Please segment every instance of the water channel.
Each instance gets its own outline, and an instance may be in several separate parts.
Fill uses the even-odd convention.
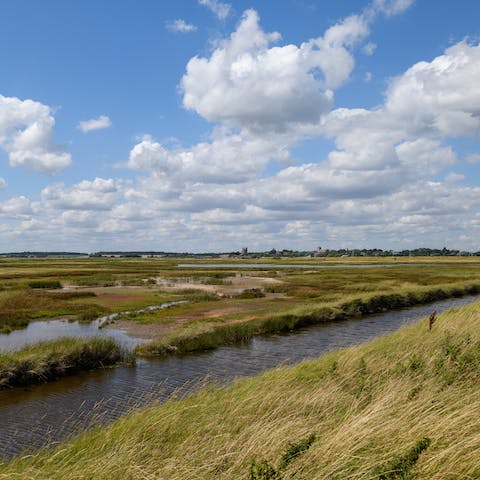
[[[316,357],[330,350],[364,342],[377,336],[386,334],[429,314],[435,309],[440,312],[452,307],[464,305],[480,299],[480,296],[469,296],[436,302],[428,305],[350,320],[331,322],[299,330],[290,334],[257,337],[245,344],[223,347],[213,351],[180,357],[172,357],[161,360],[137,360],[137,367],[120,367],[112,369],[85,373],[54,382],[25,389],[17,389],[0,392],[0,457],[6,458],[47,445],[53,445],[65,437],[84,430],[91,425],[109,422],[132,409],[150,402],[164,399],[179,391],[183,394],[195,388],[205,380],[225,383],[239,376],[250,376],[279,365],[293,364],[307,358]]]

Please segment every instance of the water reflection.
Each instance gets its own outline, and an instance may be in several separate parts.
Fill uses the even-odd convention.
[[[87,323],[63,319],[48,320],[31,322],[26,328],[13,331],[7,334],[0,334],[0,353],[3,351],[14,351],[30,344],[52,340],[65,337],[84,338],[99,337],[106,337],[113,338],[121,346],[128,349],[132,349],[137,345],[145,341],[141,339],[128,336],[123,330],[110,328],[106,329],[100,328],[105,324],[119,317],[120,313],[113,313],[106,316],[101,317],[91,322]],[[122,312],[122,315],[136,314],[169,308],[173,306],[185,303],[185,301],[176,301],[150,306],[136,310]]]

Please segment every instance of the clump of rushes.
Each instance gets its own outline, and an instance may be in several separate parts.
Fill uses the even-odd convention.
[[[67,338],[38,344],[26,347],[16,352],[0,354],[0,389],[21,386],[25,386],[50,381],[82,371],[107,367],[122,361],[126,357],[119,346],[111,339],[102,338],[82,339]]]
[[[68,300],[84,298],[89,298],[98,296],[92,291],[86,291],[80,290],[82,291],[72,291],[50,292],[45,292],[49,299],[50,298],[54,300]]]
[[[373,473],[378,480],[403,480],[411,478],[410,472],[417,462],[422,452],[426,450],[430,446],[431,440],[427,437],[417,440],[416,444],[402,455],[398,455],[386,464],[376,468]]]
[[[232,298],[245,299],[261,298],[265,297],[265,295],[261,289],[257,288],[253,288],[249,289],[246,289],[241,292],[232,296],[234,297]]]
[[[56,280],[37,280],[33,281],[30,281],[28,284],[29,287],[33,289],[57,289],[62,288],[62,285],[60,281]]]
[[[258,462],[254,460],[251,462],[248,475],[248,480],[282,480],[283,476],[282,473],[289,465],[295,459],[307,451],[315,440],[315,434],[310,434],[309,436],[295,443],[289,442],[286,447],[284,453],[281,458],[278,468],[273,467],[268,461],[264,460]]]
[[[93,307],[81,313],[78,318],[80,323],[89,323],[97,319],[101,316],[104,311],[100,308],[95,308],[95,306],[93,306]]]

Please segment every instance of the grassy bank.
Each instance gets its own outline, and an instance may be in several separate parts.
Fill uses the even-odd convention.
[[[109,310],[99,305],[93,305],[87,301],[96,296],[93,292],[85,291],[65,292],[44,290],[44,286],[37,289],[25,289],[25,288],[0,292],[0,333],[7,333],[14,329],[22,328],[27,326],[31,320],[35,319],[71,315],[80,316],[89,311],[95,319],[96,318]]]
[[[248,320],[215,325],[202,323],[197,323],[189,326],[181,331],[138,346],[136,351],[140,355],[156,355],[181,354],[210,349],[247,340],[255,335],[284,332],[319,323],[335,320],[340,320],[433,302],[439,300],[471,294],[478,294],[480,290],[480,284],[458,284],[454,286],[447,285],[433,288],[420,287],[415,290],[388,294],[366,295],[333,304],[315,305],[309,305],[290,311]]]
[[[123,356],[120,348],[113,340],[100,338],[86,339],[77,339],[68,338],[42,343],[27,347],[16,352],[0,354],[0,389],[41,383],[79,372],[113,365],[122,360]]]
[[[384,480],[407,479],[430,480],[480,479],[479,455],[480,449],[480,307],[478,303],[440,315],[430,332],[426,320],[361,346],[337,351],[315,360],[303,362],[293,367],[275,369],[255,378],[238,380],[235,384],[221,388],[207,387],[184,399],[142,409],[121,419],[109,427],[95,429],[52,451],[41,452],[0,465],[0,478],[45,479],[158,479],[181,480],[190,479],[301,480],[324,479],[380,479]]]

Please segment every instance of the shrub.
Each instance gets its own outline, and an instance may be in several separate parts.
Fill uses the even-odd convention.
[[[270,465],[267,461],[264,460],[259,463],[252,461],[249,471],[248,480],[281,480],[281,475],[274,467]]]
[[[265,297],[265,295],[262,290],[261,290],[257,288],[253,288],[251,289],[246,289],[239,293],[235,295],[233,295],[233,298],[245,299],[260,298]]]

